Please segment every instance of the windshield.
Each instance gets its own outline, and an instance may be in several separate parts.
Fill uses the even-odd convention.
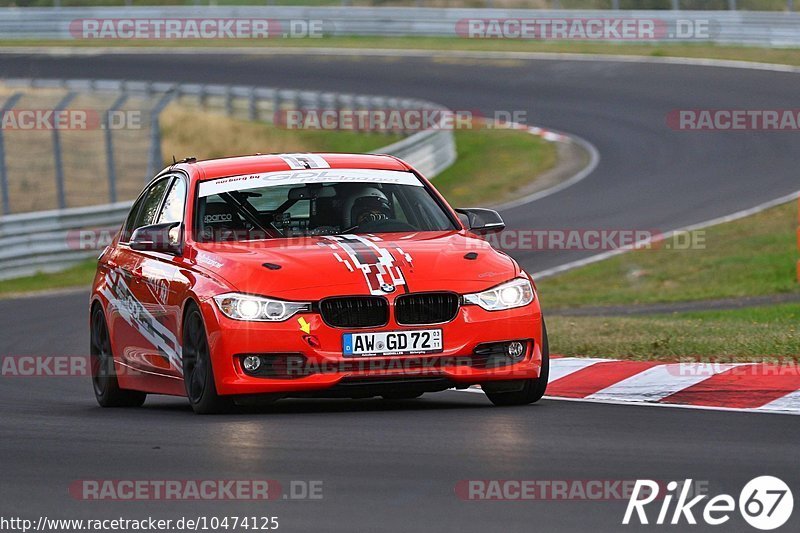
[[[310,169],[228,177],[200,183],[195,225],[199,241],[224,241],[307,236],[401,232],[441,231],[457,229],[448,215],[415,175],[409,172],[355,169]]]

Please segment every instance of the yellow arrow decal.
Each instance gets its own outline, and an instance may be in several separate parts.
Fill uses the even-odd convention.
[[[298,320],[300,327],[300,329],[307,334],[311,333],[310,332],[310,324],[302,317],[298,318]]]

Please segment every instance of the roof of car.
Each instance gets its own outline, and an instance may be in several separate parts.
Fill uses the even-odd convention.
[[[201,161],[188,160],[178,163],[174,167],[197,171],[200,180],[205,180],[237,175],[288,170],[295,168],[289,163],[293,159],[308,157],[324,159],[325,163],[331,168],[372,169],[405,171],[410,168],[394,156],[384,155],[333,153],[307,153],[295,154],[273,154],[241,156]]]

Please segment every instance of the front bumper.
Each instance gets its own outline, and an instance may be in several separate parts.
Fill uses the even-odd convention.
[[[391,321],[385,327],[356,329],[336,328],[326,325],[318,314],[302,313],[280,323],[234,321],[222,315],[211,300],[202,305],[207,327],[217,392],[222,395],[278,394],[288,396],[323,395],[355,397],[376,395],[384,391],[408,389],[423,392],[490,382],[537,378],[541,368],[542,315],[536,300],[527,306],[511,310],[490,312],[473,305],[463,305],[454,320],[444,324],[417,326],[401,326]],[[342,352],[342,335],[347,332],[363,332],[414,329],[442,329],[445,350],[436,354],[360,357],[343,357]],[[521,340],[526,344],[525,354],[516,362],[500,366],[486,365],[475,353],[475,348],[486,343]],[[291,357],[290,372],[276,377],[250,376],[242,367],[242,357],[249,354]],[[301,318],[307,326],[308,333],[301,328]]]

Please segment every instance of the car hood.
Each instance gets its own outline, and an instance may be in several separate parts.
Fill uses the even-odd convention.
[[[231,243],[198,243],[195,259],[197,265],[226,280],[235,291],[299,300],[314,300],[333,295],[360,295],[447,290],[462,293],[480,291],[512,278],[520,271],[511,257],[493,249],[483,240],[463,231],[402,233],[276,239]]]

